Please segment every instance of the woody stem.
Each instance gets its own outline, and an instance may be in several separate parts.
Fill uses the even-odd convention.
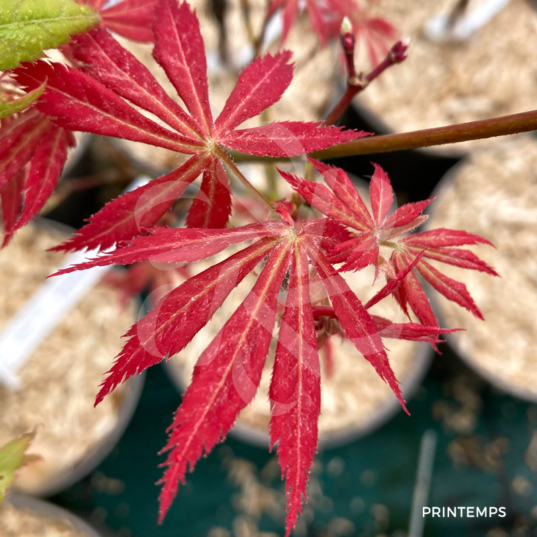
[[[311,153],[311,156],[317,159],[325,159],[374,154],[422,148],[515,134],[537,130],[537,110],[466,123],[404,133],[366,137]],[[262,162],[273,161],[275,158],[250,156],[239,153],[233,153],[233,157],[237,162],[252,161]],[[275,160],[288,160],[285,156]]]
[[[319,159],[336,158],[340,157],[381,153],[428,147],[515,134],[537,130],[537,110],[489,119],[405,133],[376,136],[363,138],[313,153],[313,157]]]

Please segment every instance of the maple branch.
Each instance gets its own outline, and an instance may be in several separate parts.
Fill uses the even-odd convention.
[[[428,147],[515,134],[537,130],[537,110],[527,112],[472,122],[397,134],[393,134],[362,138],[320,151],[311,154],[314,158],[322,159],[390,152]]]
[[[254,187],[242,173],[231,158],[218,146],[215,147],[215,152],[225,163],[231,170],[237,179],[261,201],[265,205],[272,211],[275,211],[275,209],[271,201],[270,201],[259,191]]]
[[[537,130],[537,110],[471,122],[409,132],[405,133],[382,135],[361,138],[323,150],[311,153],[312,157],[320,160],[353,156],[376,154],[422,148],[516,134]],[[245,155],[241,153],[232,152],[233,159],[237,162],[265,162],[277,160],[289,160],[284,157],[275,158]]]
[[[348,72],[347,85],[347,89],[340,100],[329,114],[325,120],[325,125],[334,125],[340,118],[355,96],[362,91],[388,68],[405,60],[407,56],[407,52],[409,44],[409,40],[399,41],[394,44],[383,61],[379,64],[367,75],[360,74],[356,76],[354,65],[354,39],[350,40],[346,34],[342,34],[341,41],[345,54]]]

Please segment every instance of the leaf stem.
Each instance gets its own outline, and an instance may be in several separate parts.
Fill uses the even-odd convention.
[[[347,81],[347,89],[340,100],[324,121],[325,125],[334,125],[341,117],[355,96],[362,91],[374,80],[390,67],[396,64],[400,63],[406,59],[409,43],[408,39],[394,44],[383,61],[379,64],[367,75],[360,74],[356,75],[354,69],[354,56],[348,50],[344,49],[346,55],[347,61],[348,76]]]
[[[276,211],[271,201],[266,198],[263,194],[254,187],[242,173],[231,158],[217,145],[215,149],[215,154],[222,159],[232,172],[238,180],[272,211]]]

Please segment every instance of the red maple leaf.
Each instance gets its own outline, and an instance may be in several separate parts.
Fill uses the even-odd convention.
[[[301,122],[274,122],[260,127],[237,129],[239,125],[278,101],[291,82],[293,67],[288,63],[292,54],[286,51],[258,58],[244,70],[219,117],[214,122],[209,103],[205,53],[197,17],[186,2],[179,5],[175,0],[160,0],[156,8],[154,57],[163,68],[189,113],[169,97],[145,67],[104,29],[98,28],[75,38],[69,55],[77,60],[80,69],[39,62],[28,64],[17,70],[18,80],[31,89],[47,80],[47,88],[37,107],[54,118],[57,125],[68,129],[85,131],[159,146],[189,156],[188,160],[176,170],[111,202],[99,212],[72,238],[56,249],[63,250],[108,248],[116,242],[139,234],[141,229],[153,226],[190,184],[202,173],[203,177],[201,188],[192,205],[187,222],[190,226],[225,227],[231,211],[231,196],[228,178],[223,165],[234,166],[223,148],[235,149],[247,154],[269,156],[296,156],[354,139],[365,133]],[[164,126],[141,114],[130,103],[154,115],[163,122]]]
[[[170,429],[170,437],[164,451],[169,451],[160,499],[162,520],[188,470],[192,470],[197,460],[225,438],[240,411],[252,400],[258,387],[278,313],[278,297],[287,273],[285,307],[281,319],[271,388],[272,414],[270,430],[271,444],[278,443],[278,453],[288,496],[287,536],[295,525],[317,444],[317,424],[320,408],[320,386],[316,323],[310,290],[310,276],[313,271],[330,301],[330,316],[336,319],[342,331],[390,386],[404,407],[404,402],[382,342],[382,336],[424,340],[436,339],[441,329],[412,324],[394,325],[389,320],[373,318],[328,259],[326,248],[332,248],[340,236],[348,235],[340,225],[324,217],[302,224],[295,224],[284,206],[277,208],[283,220],[253,224],[231,229],[189,229],[153,228],[145,235],[120,243],[115,250],[83,264],[64,269],[60,274],[92,267],[146,261],[162,263],[188,263],[207,258],[233,244],[248,241],[250,245],[230,257],[188,280],[160,300],[148,315],[136,323],[126,335],[129,339],[103,383],[97,398],[98,403],[121,382],[183,349],[212,316],[233,289],[263,261],[261,272],[251,291],[198,360],[191,383]]]
[[[0,121],[0,194],[4,235],[3,246],[7,244],[15,231],[25,225],[38,214],[52,193],[60,177],[67,158],[68,148],[75,146],[75,139],[70,130],[60,127],[44,114],[40,113],[34,107],[15,115],[8,116]],[[151,27],[157,0],[124,0],[106,8],[107,0],[79,0],[91,6],[100,12],[101,25],[125,37],[139,41],[153,41],[153,35]],[[0,83],[0,89],[9,99],[18,97],[19,89],[7,72],[3,74]],[[70,58],[71,47],[67,44],[60,49]],[[42,89],[39,83],[32,91]]]
[[[135,41],[144,42],[153,42],[153,37],[152,26],[154,15],[154,11],[158,0],[123,0],[107,7],[109,0],[77,0],[81,3],[91,6],[99,12],[101,19],[101,25],[122,36]]]
[[[3,247],[7,244],[15,231],[25,225],[40,211],[57,184],[67,157],[68,148],[76,145],[72,133],[54,124],[51,119],[34,108],[30,108],[19,113],[7,116],[0,121],[0,195],[2,206],[2,220],[4,232]]]
[[[388,176],[380,166],[374,164],[375,172],[372,177],[369,191],[371,207],[371,212],[344,171],[310,159],[318,172],[322,174],[326,184],[308,181],[284,172],[279,172],[305,200],[323,214],[354,230],[353,237],[335,246],[329,258],[334,263],[344,263],[340,271],[359,270],[371,264],[386,273],[387,278],[402,283],[393,287],[392,294],[408,316],[408,305],[423,325],[434,326],[438,324],[427,297],[415,273],[416,272],[447,298],[466,308],[479,318],[483,317],[464,284],[450,278],[431,265],[426,259],[496,275],[495,271],[472,252],[457,247],[481,243],[492,245],[488,240],[463,231],[440,229],[410,234],[428,218],[422,212],[432,199],[403,205],[390,214],[391,207],[394,202],[394,193]],[[388,261],[380,253],[380,247],[392,248],[392,253]],[[408,272],[402,280],[397,278],[397,273],[404,273],[406,268]]]

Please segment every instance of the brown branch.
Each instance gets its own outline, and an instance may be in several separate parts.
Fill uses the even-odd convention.
[[[362,138],[321,151],[313,153],[314,158],[335,158],[349,156],[373,154],[428,147],[515,134],[537,130],[537,110],[473,122],[398,134],[394,134]]]
[[[509,135],[537,130],[537,110],[472,122],[404,133],[374,136],[362,138],[312,153],[311,156],[318,159],[324,159],[373,154],[415,149]],[[288,160],[284,157],[277,159],[244,155],[240,153],[233,153],[234,160],[238,162],[247,161],[267,162],[277,160]]]

